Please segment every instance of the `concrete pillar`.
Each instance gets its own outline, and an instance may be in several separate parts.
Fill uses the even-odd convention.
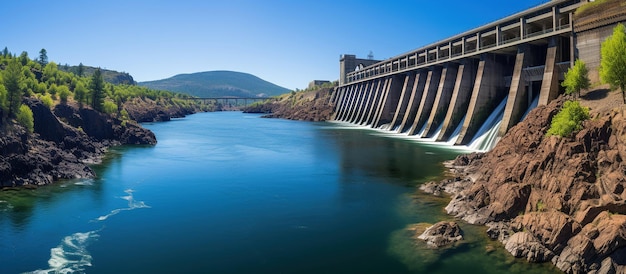
[[[406,113],[398,130],[401,133],[408,130],[415,118],[423,93],[426,81],[426,75],[422,73],[417,72],[415,76],[415,80],[413,81],[413,85],[410,98],[409,99]]]
[[[441,75],[441,67],[433,67],[428,73],[423,96],[417,111],[417,114],[410,129],[408,133],[410,135],[414,135],[419,132],[423,126],[430,115],[432,108],[436,95],[438,88]]]
[[[376,79],[371,82],[371,83],[365,103],[365,104],[362,110],[359,114],[357,120],[354,122],[357,124],[362,124],[365,118],[370,111],[373,99],[375,97],[375,93],[377,90],[378,86],[380,86],[380,79]]]
[[[392,110],[393,112],[397,107],[402,89],[403,83],[403,77],[400,75],[393,75],[390,79],[387,90],[384,97],[383,96],[382,106],[377,118],[373,124],[373,128],[377,128],[386,123],[390,123],[393,118]]]
[[[437,138],[437,141],[447,141],[451,136],[467,112],[472,92],[476,71],[476,65],[470,62],[465,62],[460,65],[458,69],[454,88],[452,94],[449,107],[443,122],[444,123],[440,134]]]
[[[360,97],[357,103],[353,112],[350,116],[348,120],[348,122],[353,123],[355,123],[356,120],[363,111],[363,108],[368,95],[371,88],[372,83],[373,82],[370,81],[366,82],[365,86],[360,95]]]
[[[443,68],[437,92],[434,102],[433,108],[427,121],[427,125],[423,137],[429,138],[433,136],[443,121],[443,119],[447,112],[455,83],[455,78],[457,75],[457,69],[458,65],[454,63],[449,63]]]
[[[480,127],[506,94],[503,81],[503,70],[497,63],[493,54],[486,54],[481,57],[482,59],[479,63],[476,77],[469,105],[463,126],[456,144],[461,145],[469,144]]]
[[[336,103],[333,115],[332,120],[337,120],[341,107],[341,106],[344,102],[347,87],[341,87],[339,91],[338,100],[337,98],[337,103]]]
[[[345,119],[345,121],[350,122],[358,110],[358,107],[362,99],[363,95],[369,84],[368,82],[364,82],[360,84],[359,83],[359,88],[355,96],[356,96],[354,101],[350,107]]]
[[[357,84],[353,84],[347,87],[346,94],[343,100],[343,104],[342,104],[337,116],[337,120],[339,121],[343,121],[343,117],[345,116],[345,113],[348,109],[348,107],[351,101],[351,99],[354,93],[355,87],[356,89]]]
[[[351,84],[346,95],[346,97],[338,115],[338,120],[340,121],[344,121],[346,115],[352,102],[357,89],[358,89],[359,84],[353,84],[352,86]]]
[[[538,105],[546,105],[557,97],[559,93],[559,73],[557,65],[557,59],[560,54],[559,52],[560,50],[557,44],[556,39],[553,38],[547,50],[546,57],[546,61],[539,98]]]
[[[411,93],[407,90],[412,87],[415,79],[415,74],[406,74],[404,81],[404,84],[401,93],[399,102],[395,112],[394,117],[391,123],[390,130],[392,130],[401,123],[403,118],[406,114],[407,107]]]
[[[517,54],[508,97],[505,107],[503,119],[498,132],[498,136],[501,137],[514,125],[521,119],[530,102],[528,102],[528,96],[526,88],[526,81],[524,76],[523,69],[529,65],[529,60],[532,53],[529,47],[524,47],[520,46]]]
[[[364,124],[369,125],[373,123],[379,111],[382,104],[382,98],[384,94],[387,89],[388,83],[390,78],[386,77],[383,82],[383,80],[381,79],[376,92],[375,97],[372,103],[372,105]]]

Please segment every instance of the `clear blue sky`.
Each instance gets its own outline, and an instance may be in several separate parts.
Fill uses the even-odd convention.
[[[229,70],[245,72],[290,89],[305,88],[309,81],[316,79],[329,80],[339,79],[339,54],[353,54],[365,58],[371,49],[376,60],[395,56],[540,4],[546,0],[503,1],[499,0],[468,1],[464,0],[395,0],[391,1],[337,0],[302,1],[296,0],[211,0],[195,1],[123,0],[95,1],[62,0],[58,1],[36,0],[32,1],[2,1],[0,15],[0,48],[8,47],[10,51],[19,54],[25,50],[33,59],[43,47],[47,50],[49,60],[61,64],[83,64],[128,72],[138,81],[158,80],[182,73],[218,70]]]

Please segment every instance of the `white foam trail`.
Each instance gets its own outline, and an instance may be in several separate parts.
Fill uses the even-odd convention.
[[[86,186],[90,186],[94,185],[94,180],[92,179],[83,179],[85,180],[81,180],[74,183],[74,185]]]
[[[83,232],[85,233],[79,232],[65,237],[58,246],[51,249],[50,252],[50,259],[48,260],[49,268],[44,270],[39,269],[28,273],[42,274],[43,273],[84,273],[86,267],[91,266],[92,257],[88,251],[87,247],[91,241],[99,236],[98,231]]]
[[[151,208],[142,201],[135,201],[134,198],[133,194],[134,190],[130,189],[123,191],[129,195],[121,197],[119,198],[121,198],[128,201],[128,207],[126,208],[115,209],[110,212],[109,214],[105,215],[99,217],[92,221],[103,221],[123,211],[127,211],[136,209],[141,208]]]

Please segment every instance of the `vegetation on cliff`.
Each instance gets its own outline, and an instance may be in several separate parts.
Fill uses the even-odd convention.
[[[590,118],[588,108],[581,106],[579,102],[575,101],[566,101],[563,106],[561,110],[554,116],[551,122],[551,125],[547,132],[547,136],[552,136],[554,135],[564,137],[582,129],[582,122]]]
[[[133,121],[145,121],[168,120],[172,117],[179,117],[196,111],[215,110],[216,106],[190,100],[190,96],[164,91],[159,91],[133,85],[117,85],[105,81],[101,70],[97,69],[88,76],[83,71],[79,75],[59,69],[56,63],[48,61],[45,49],[40,50],[39,58],[32,60],[25,51],[17,57],[5,48],[0,55],[0,188],[9,187],[45,185],[60,179],[82,178],[96,176],[88,164],[99,161],[109,146],[125,144],[156,144],[156,139],[153,133],[143,128]]]
[[[166,91],[154,90],[144,87],[126,84],[113,84],[105,81],[105,71],[97,68],[91,73],[82,72],[78,74],[62,70],[55,62],[47,62],[47,58],[42,55],[36,60],[31,60],[26,52],[22,52],[19,56],[15,56],[5,48],[0,55],[0,68],[3,72],[4,77],[0,81],[0,91],[0,106],[6,105],[7,109],[4,116],[14,118],[14,114],[19,107],[22,96],[39,98],[46,105],[51,108],[58,104],[77,104],[80,108],[88,106],[99,111],[104,111],[123,120],[134,120],[143,122],[148,120],[140,111],[159,113],[163,114],[155,118],[162,120],[167,116],[175,117],[199,111],[212,111],[220,108],[213,101],[208,104],[199,101],[195,101],[188,95]],[[151,109],[144,109],[146,105],[150,105]],[[90,71],[86,67],[84,71]]]

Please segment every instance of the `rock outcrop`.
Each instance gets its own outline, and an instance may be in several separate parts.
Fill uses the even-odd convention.
[[[517,257],[522,257],[533,262],[551,261],[559,268],[568,273],[594,272],[599,273],[624,273],[626,269],[626,166],[626,112],[623,108],[600,114],[585,122],[582,130],[568,137],[546,137],[545,133],[553,116],[557,113],[564,100],[559,99],[546,106],[541,106],[532,111],[525,120],[514,127],[504,136],[493,150],[484,154],[474,154],[459,156],[451,165],[458,178],[444,181],[439,185],[428,185],[423,188],[435,193],[443,191],[452,194],[452,200],[446,208],[446,212],[473,224],[485,224],[489,226],[488,235],[503,242],[507,250]]]
[[[426,241],[427,245],[432,248],[439,248],[453,243],[459,241],[463,239],[462,232],[459,226],[456,222],[451,222],[443,221],[435,224],[429,227],[420,235],[416,238]]]
[[[281,96],[275,100],[251,106],[244,109],[245,113],[267,113],[264,118],[281,118],[293,120],[312,121],[325,121],[330,119],[333,112],[333,107],[330,103],[332,89],[324,88],[312,91],[304,91]]]
[[[38,99],[26,98],[23,103],[32,109],[34,121],[34,133],[28,133],[22,126],[15,124],[3,125],[3,134],[0,138],[0,187],[36,186],[49,184],[61,179],[86,178],[94,177],[95,173],[88,165],[97,162],[104,154],[109,146],[124,144],[141,144],[152,145],[156,144],[156,138],[152,132],[131,122],[125,123],[109,116],[86,108],[81,109],[68,105],[57,105],[53,112]]]
[[[172,118],[181,118],[200,111],[215,111],[214,106],[207,106],[207,109],[197,109],[191,106],[187,107],[179,106],[173,106],[169,103],[167,107],[157,101],[152,100],[148,98],[134,98],[128,101],[123,104],[123,108],[128,112],[130,118],[135,121],[142,123],[143,122],[151,122],[168,121]]]

